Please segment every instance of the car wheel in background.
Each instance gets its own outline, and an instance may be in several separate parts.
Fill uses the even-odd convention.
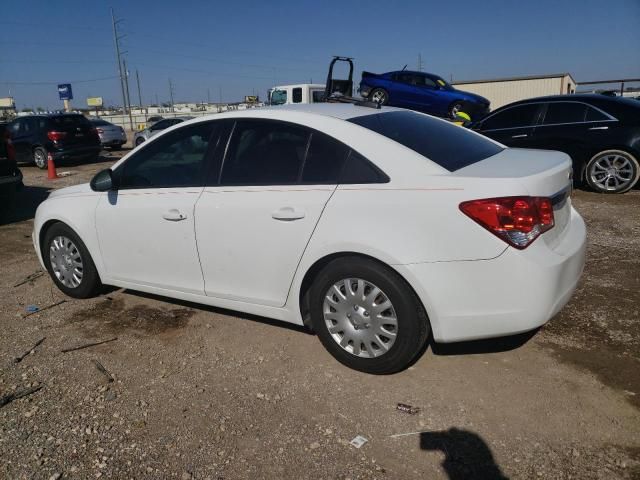
[[[135,141],[135,145],[138,146],[144,142],[146,140],[142,137],[137,137]]]
[[[329,263],[317,276],[311,288],[310,297],[311,321],[314,330],[325,347],[336,359],[348,367],[372,374],[388,374],[403,370],[420,354],[426,342],[430,329],[426,314],[419,300],[411,288],[395,271],[372,260],[360,257],[342,257]]]
[[[388,103],[389,97],[387,91],[381,88],[374,88],[376,89],[372,90],[369,96],[369,99],[374,102],[378,103],[381,105],[385,105]]]
[[[631,189],[637,183],[640,176],[640,165],[637,159],[629,153],[621,150],[607,150],[597,154],[587,163],[585,175],[588,185],[594,190],[601,193],[623,193]]]
[[[459,101],[455,101],[457,102],[454,102],[450,105],[448,113],[450,118],[455,119],[457,118],[457,114],[460,112],[464,112],[464,107],[463,103]]]
[[[33,151],[33,161],[36,166],[41,169],[47,168],[47,153],[45,149],[41,147],[36,147]]]
[[[55,223],[46,231],[42,247],[43,260],[48,271],[57,287],[64,293],[75,298],[89,298],[96,295],[101,285],[98,273],[90,255],[82,241],[73,230],[63,223]]]

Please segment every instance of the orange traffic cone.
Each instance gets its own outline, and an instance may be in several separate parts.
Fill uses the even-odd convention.
[[[58,178],[54,161],[52,156],[51,153],[48,153],[47,161],[48,173],[48,177],[46,177],[50,180],[56,179]]]

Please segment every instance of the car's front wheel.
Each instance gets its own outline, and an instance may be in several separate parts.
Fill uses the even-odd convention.
[[[94,263],[85,245],[75,232],[64,223],[54,223],[45,233],[42,248],[43,260],[48,271],[57,287],[66,294],[75,298],[89,298],[96,295],[101,285],[100,279]]]
[[[135,145],[138,146],[144,142],[146,140],[142,137],[137,137],[135,141]]]
[[[462,112],[467,113],[465,112],[464,111],[464,106],[462,102],[458,101],[456,101],[451,104],[449,108],[449,117],[453,119],[457,119],[457,117],[458,113]]]
[[[589,186],[594,190],[601,193],[623,193],[634,187],[637,183],[640,177],[640,165],[637,159],[629,153],[621,150],[607,150],[597,154],[587,163],[586,170],[586,179]]]
[[[393,270],[372,260],[361,257],[342,257],[327,264],[316,278],[310,292],[311,319],[314,330],[325,347],[337,360],[351,368],[373,374],[389,374],[405,369],[421,352],[426,342],[430,329],[426,314],[416,295],[406,282]]]
[[[386,90],[385,90],[381,88],[374,88],[376,89],[372,90],[369,96],[369,99],[374,102],[378,103],[381,105],[385,105],[387,104],[389,100],[389,96]]]

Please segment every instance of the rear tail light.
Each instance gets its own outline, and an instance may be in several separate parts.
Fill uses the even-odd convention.
[[[508,197],[474,200],[461,203],[459,209],[477,223],[513,247],[520,249],[527,248],[538,236],[554,227],[554,215],[551,200],[545,197]]]
[[[14,162],[15,160],[15,148],[11,139],[11,136],[8,130],[5,133],[6,145],[7,157],[10,162]]]
[[[49,131],[48,133],[47,131],[47,136],[51,141],[56,142],[66,137],[67,133],[68,132],[53,131]]]
[[[103,134],[104,132],[104,130],[100,128],[96,128],[96,132],[99,134]]]
[[[99,133],[99,129],[95,128],[97,127],[93,127],[88,131],[93,134],[97,136]]]

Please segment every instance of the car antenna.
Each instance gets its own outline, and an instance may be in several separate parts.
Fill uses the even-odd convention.
[[[402,71],[405,71],[406,67],[407,69],[408,64],[404,64],[406,65],[402,68]]]

